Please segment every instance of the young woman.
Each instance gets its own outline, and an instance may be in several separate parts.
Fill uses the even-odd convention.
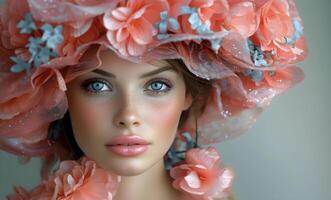
[[[241,1],[207,1],[189,0],[173,1],[129,0],[77,1],[11,0],[4,3],[1,12],[0,121],[0,148],[8,152],[27,157],[38,156],[43,158],[42,183],[30,192],[21,187],[15,187],[16,194],[9,195],[7,199],[113,199],[117,200],[138,199],[187,199],[230,199],[234,172],[220,163],[220,157],[214,147],[203,148],[199,145],[216,143],[239,134],[252,125],[261,111],[268,105],[272,99],[303,79],[302,71],[292,65],[305,58],[306,53],[301,20],[292,1],[271,0]],[[58,166],[54,165],[56,161],[61,161]]]

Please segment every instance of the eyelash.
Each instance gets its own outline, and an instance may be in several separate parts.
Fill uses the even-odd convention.
[[[146,85],[148,86],[148,88],[154,83],[160,83],[162,84],[162,88],[165,87],[167,88],[159,91],[151,89],[146,89],[143,91],[150,93],[152,96],[161,95],[167,92],[172,88],[172,84],[168,80],[160,78],[150,80]],[[109,87],[111,92],[112,90],[108,82],[102,79],[95,78],[97,79],[91,79],[87,80],[82,83],[82,88],[88,92],[90,93],[97,94],[102,93],[104,92],[100,92],[92,91],[94,90],[89,87],[94,83],[101,83]]]

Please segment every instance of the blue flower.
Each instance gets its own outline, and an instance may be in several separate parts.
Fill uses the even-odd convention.
[[[10,59],[14,62],[16,63],[10,68],[11,72],[17,73],[21,72],[25,70],[29,71],[30,67],[30,63],[25,62],[24,60],[18,57],[14,56],[10,57]]]
[[[253,80],[257,82],[260,82],[263,78],[263,71],[261,70],[257,70],[247,69],[247,71],[246,69],[244,73],[246,76],[250,76],[252,79]]]
[[[291,45],[295,43],[303,34],[303,28],[299,21],[296,19],[294,19],[293,22],[293,27],[295,31],[291,38],[289,38],[285,37],[285,44]]]
[[[29,43],[25,46],[29,48],[28,49],[32,56],[31,59],[33,59],[33,57],[37,55],[40,49],[42,44],[43,44],[43,41],[39,38],[30,37],[29,39]]]
[[[221,46],[222,39],[214,39],[210,40],[210,41],[212,45],[213,46],[211,46],[213,50],[217,53],[219,49]]]
[[[182,133],[183,138],[184,136],[185,142],[180,141],[181,146],[175,143],[174,143],[168,151],[166,155],[165,164],[165,168],[168,170],[170,170],[174,164],[175,164],[181,161],[185,160],[186,154],[186,152],[190,149],[198,147],[198,145],[196,145],[196,141],[194,141],[190,133],[189,132],[186,132]]]
[[[186,141],[185,145],[186,143],[186,150],[193,148],[195,146],[195,142],[192,137],[190,133],[189,132],[186,132],[182,133],[182,134]]]
[[[160,34],[157,35],[157,38],[160,40],[165,39],[169,37],[170,37],[168,33],[167,35],[168,25],[169,23],[170,27],[170,28],[176,31],[179,30],[180,27],[178,22],[177,19],[168,16],[168,12],[166,11],[164,11],[160,13],[161,22],[160,20],[160,22],[156,24],[156,26],[159,30]]]
[[[30,67],[38,67],[43,64],[49,62],[52,57],[54,58],[58,56],[56,50],[58,45],[64,41],[64,38],[62,34],[63,26],[61,25],[54,27],[47,23],[46,23],[39,29],[43,30],[42,36],[37,38],[31,36],[29,39],[29,43],[26,46],[31,55],[30,61],[26,62],[20,58],[15,56],[11,58],[16,64],[11,67],[11,71],[17,73],[26,70],[29,72]],[[16,26],[21,29],[20,33],[32,33],[33,30],[38,30],[33,20],[31,13],[25,15],[25,19],[20,21]]]
[[[37,67],[48,62],[49,61],[51,56],[54,57],[56,56],[56,53],[51,51],[51,49],[47,47],[42,47],[40,50],[35,56],[33,60],[35,68],[36,67]]]
[[[200,17],[196,8],[191,8],[187,6],[182,6],[180,9],[181,14],[190,14],[188,21],[190,24],[192,29],[196,31],[197,34],[204,35],[212,34],[215,33],[211,30],[209,25],[205,23],[203,23]],[[222,39],[216,38],[218,39],[212,39],[210,40],[212,49],[216,52],[218,52],[219,48],[221,47],[220,42],[221,44]]]
[[[46,46],[51,49],[55,51],[56,51],[57,46],[64,41],[63,34],[62,36],[63,26],[61,25],[59,25],[54,28],[49,24],[46,23],[40,28],[44,31],[41,40],[45,42],[46,42]]]
[[[183,14],[191,14],[197,12],[197,9],[189,7],[190,6],[185,5],[183,6],[181,6],[180,9],[180,13]]]
[[[51,57],[55,57],[58,55],[48,47],[45,47],[44,40],[43,42],[41,38],[38,38],[30,37],[27,46],[29,49],[30,54],[31,52],[31,57],[29,61],[29,63],[33,63],[34,68],[35,67],[38,67],[43,64],[47,63],[50,59]]]
[[[33,14],[29,13],[26,14],[24,19],[20,21],[19,22],[16,27],[20,29],[20,33],[23,34],[31,34],[34,30],[38,29],[37,28],[33,20],[32,15]]]
[[[202,25],[202,22],[197,12],[194,12],[193,14],[192,12],[188,20],[191,25],[191,27],[194,31],[195,30],[200,26]]]
[[[260,67],[265,67],[269,66],[268,62],[265,59],[265,52],[263,51],[259,47],[255,46],[251,40],[247,40],[248,49],[249,49],[252,61],[253,61],[255,66]]]
[[[166,155],[166,159],[164,160],[165,162],[165,168],[166,170],[170,170],[174,164],[175,164],[181,161],[185,160],[185,152],[177,152],[177,151],[173,145],[168,151]]]

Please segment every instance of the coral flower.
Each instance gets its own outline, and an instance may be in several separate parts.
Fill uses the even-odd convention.
[[[249,37],[255,33],[258,25],[258,20],[257,15],[254,4],[252,2],[246,1],[232,4],[230,0],[229,5],[230,3],[230,9],[224,22],[224,27],[228,30],[239,32],[242,36],[247,37]]]
[[[196,0],[192,0],[189,5],[189,9],[183,13],[190,15],[183,15],[180,20],[182,26],[183,32],[192,34],[196,33],[201,34],[210,33],[210,31],[221,31],[221,27],[216,30],[214,24],[217,20],[211,20],[216,16],[221,19],[222,23],[224,20],[225,15],[226,17],[226,12],[230,9],[227,1],[223,0],[219,1],[213,0],[204,1]]]
[[[15,187],[16,193],[8,196],[8,200],[35,200],[40,199],[63,200],[74,200],[89,199],[112,200],[118,187],[121,178],[97,166],[95,162],[84,157],[83,157],[79,163],[71,160],[61,162],[60,167],[56,173],[48,178],[48,180],[44,180],[39,186],[30,192],[27,192],[23,187]]]
[[[195,27],[200,25],[197,24],[202,24],[199,26],[205,26],[201,29],[205,30],[208,29],[205,33],[217,32],[225,30],[233,31],[238,32],[244,36],[247,37],[251,36],[257,29],[257,17],[254,5],[252,2],[246,1],[239,2],[237,1],[227,1],[223,0],[219,1],[214,0],[204,1],[197,0],[193,0],[188,6],[192,8],[191,12],[191,16],[184,16],[181,22],[184,32],[190,33],[194,33],[193,29],[198,30],[200,29]],[[199,20],[192,20],[194,19],[192,15],[195,11],[198,16],[199,16]],[[200,30],[200,34],[205,32],[201,31]]]
[[[227,168],[222,168],[220,165],[220,157],[217,151],[214,147],[210,147],[206,149],[190,149],[186,154],[186,163],[173,167],[170,172],[171,177],[174,178],[173,185],[175,188],[184,192],[190,196],[195,199],[223,198],[229,196],[231,192],[230,190],[234,174],[232,170]]]
[[[107,37],[112,46],[117,49],[122,55],[138,56],[143,54],[147,50],[147,45],[153,42],[153,36],[157,35],[157,30],[153,25],[159,21],[160,21],[160,12],[167,10],[168,5],[166,1],[156,0],[140,0],[132,1],[134,0],[129,0],[125,5],[121,5],[117,8],[109,11],[105,13],[104,18],[104,24],[107,30]]]
[[[259,45],[263,51],[268,51],[272,52],[274,60],[279,63],[294,63],[301,60],[305,57],[306,53],[306,48],[304,40],[302,27],[301,20],[298,15],[295,6],[293,2],[288,0],[267,0],[264,4],[258,3],[260,15],[260,22],[259,27],[256,33],[253,38],[254,43]]]

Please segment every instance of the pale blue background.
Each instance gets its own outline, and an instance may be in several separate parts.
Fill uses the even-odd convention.
[[[222,143],[217,146],[223,158],[224,162],[234,168],[237,176],[234,183],[234,190],[238,200],[331,200],[331,194],[331,119],[331,91],[330,70],[331,52],[331,22],[331,0],[298,0],[297,5],[305,24],[305,33],[309,46],[310,54],[307,60],[301,64],[306,74],[305,81],[282,96],[276,98],[271,105],[261,116],[253,128],[241,137]],[[17,159],[13,156],[0,152],[0,199],[4,199],[5,194],[12,193],[11,185],[20,184],[28,188],[35,186],[39,181],[39,163],[37,159],[27,166],[19,165]]]

